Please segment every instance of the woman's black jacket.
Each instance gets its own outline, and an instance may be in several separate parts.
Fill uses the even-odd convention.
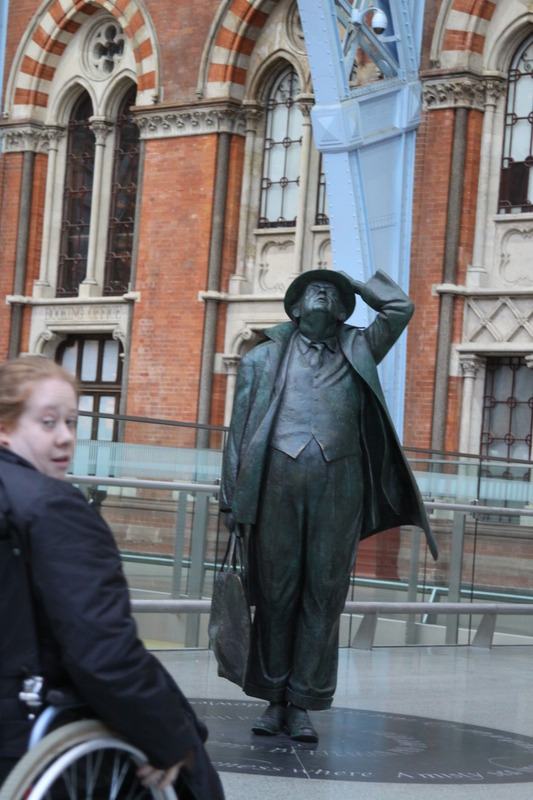
[[[116,545],[107,524],[88,504],[82,493],[68,482],[43,475],[22,459],[0,446],[0,512],[7,514],[9,526],[19,537],[22,555],[18,555],[6,524],[0,527],[0,758],[20,757],[25,752],[29,730],[27,713],[17,699],[24,671],[32,670],[32,637],[21,600],[24,571],[27,567],[32,594],[38,649],[38,666],[49,687],[72,688],[105,723],[125,735],[146,754],[153,765],[165,769],[181,760],[193,746],[196,752],[196,769],[187,784],[196,800],[209,800],[223,795],[203,745],[208,733],[176,684],[157,659],[146,650],[138,638],[131,612],[129,594]]]

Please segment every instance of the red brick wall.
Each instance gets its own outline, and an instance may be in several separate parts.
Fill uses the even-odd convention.
[[[220,5],[219,0],[197,0],[194,4],[194,13],[190,13],[187,4],[176,4],[175,0],[144,0],[144,5],[148,11],[157,35],[161,56],[161,72],[164,84],[164,102],[191,102],[196,100],[196,88],[198,77],[198,69],[211,24]],[[42,4],[33,0],[18,0],[10,3],[6,52],[5,74],[7,79],[13,58],[30,20]]]
[[[143,188],[136,290],[141,293],[141,301],[135,311],[132,341],[133,358],[130,372],[127,414],[154,416],[183,421],[195,421],[198,401],[198,385],[204,318],[204,305],[198,298],[198,291],[206,289],[216,150],[216,136],[200,136],[147,141]]]
[[[161,55],[161,72],[164,84],[164,96],[162,100],[166,103],[195,101],[199,69],[204,46],[207,39],[211,25],[220,5],[220,0],[195,0],[193,13],[188,9],[193,8],[186,3],[177,4],[174,0],[145,0],[145,5],[148,10],[157,34]]]
[[[32,196],[31,216],[28,246],[27,265],[26,295],[31,295],[33,290],[33,282],[38,279],[39,275],[42,242],[44,205],[45,199],[48,158],[47,154],[36,154],[34,165],[34,176]]]
[[[456,284],[461,285],[466,284],[467,269],[472,262],[479,174],[479,165],[483,116],[480,112],[472,110],[469,113],[463,187],[462,210]],[[463,381],[460,370],[459,377],[450,377],[448,391],[447,423],[444,449],[456,452],[459,448],[461,408]],[[465,302],[462,298],[456,298],[454,304],[454,316],[452,334],[452,342],[458,345],[462,340],[463,323]]]
[[[2,260],[0,274],[0,297],[13,293],[14,272],[16,256],[16,247],[23,157],[23,153],[12,153],[2,156],[2,213],[0,219],[0,251]],[[47,165],[47,155],[36,154],[34,165],[34,180],[32,194],[27,259],[27,277],[24,291],[27,296],[32,294],[34,280],[38,279],[42,238],[42,227]],[[9,323],[12,311],[5,305],[0,315],[0,355],[2,359],[6,357],[9,337]],[[21,352],[27,352],[29,345],[30,308],[26,308],[23,317]]]
[[[203,136],[147,142],[141,215],[137,289],[142,299],[135,309],[132,343],[133,356],[129,382],[128,413],[195,421],[197,412],[200,363],[205,308],[197,293],[206,288],[217,136]],[[404,439],[407,446],[430,447],[434,395],[435,363],[440,301],[431,288],[442,281],[442,275],[454,115],[454,110],[425,111],[417,136],[410,293],[417,308],[408,333],[406,400]],[[173,0],[146,0],[146,7],[157,33],[164,90],[161,102],[194,102],[202,54],[213,19],[220,5],[219,0],[202,0],[194,5],[194,14],[177,8]],[[482,114],[470,111],[457,282],[463,283],[472,254]],[[11,293],[22,155],[4,155],[2,220],[0,224],[2,263],[0,287],[4,293]],[[244,141],[240,136],[232,139],[221,289],[225,291],[235,263]],[[31,232],[29,240],[27,294],[31,293],[33,281],[38,275],[47,155],[36,156]],[[29,21],[40,6],[36,0],[21,0],[10,5],[5,74],[7,80],[12,60]],[[461,377],[449,379],[447,448],[457,448],[462,384]],[[422,68],[429,71],[429,49],[440,3],[426,3]],[[211,422],[222,423],[227,377],[214,375]],[[219,305],[216,350],[223,353],[226,306]],[[453,342],[460,342],[463,307],[462,300],[455,300]],[[6,351],[9,309],[0,312],[0,346]],[[27,347],[29,314],[25,315],[22,348]]]
[[[13,293],[14,270],[16,254],[17,227],[23,156],[21,152],[2,156],[0,173],[2,192],[2,205],[0,217],[0,250],[1,258],[0,281],[0,295],[2,302],[0,312],[0,360],[7,358],[11,313],[11,309],[3,303],[5,296]]]
[[[430,446],[435,372],[435,359],[439,318],[439,298],[432,292],[432,287],[442,282],[449,177],[452,149],[454,114],[452,110],[431,111],[423,114],[417,137],[417,148],[415,169],[410,284],[410,295],[415,304],[415,313],[408,327],[404,442],[406,446],[426,448]]]
[[[237,253],[239,218],[245,141],[243,137],[233,137],[230,150],[230,164],[229,171],[223,254],[223,266],[221,278],[221,291],[228,291],[230,275],[234,273]],[[224,420],[225,401],[227,380],[225,374],[214,376],[213,383],[211,417],[211,424],[222,425]],[[226,321],[226,305],[220,303],[217,329],[216,346],[216,353],[223,353]]]
[[[455,113],[451,108],[424,112],[418,135],[415,174],[411,262],[410,293],[415,303],[415,314],[408,328],[406,399],[404,441],[407,446],[429,447],[431,442],[431,426],[434,398],[435,365],[440,301],[432,292],[432,287],[442,282],[446,229],[448,197]],[[475,224],[480,151],[483,116],[479,111],[469,111],[459,247],[457,257],[457,283],[464,286],[467,269],[472,260]],[[458,450],[461,405],[462,379],[460,375],[449,379],[445,449]],[[458,297],[454,302],[452,342],[458,344],[462,337],[464,301]]]
[[[17,0],[17,2],[10,2],[9,9],[6,43],[6,55],[4,67],[4,85],[2,89],[2,108],[4,105],[5,89],[14,57],[20,42],[24,34],[29,22],[38,9],[40,4],[34,0]]]

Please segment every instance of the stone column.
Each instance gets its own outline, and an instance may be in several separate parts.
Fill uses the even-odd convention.
[[[254,170],[255,152],[258,124],[264,116],[263,110],[255,106],[245,106],[243,109],[246,123],[245,134],[245,144],[239,225],[238,234],[237,257],[236,270],[230,281],[230,293],[235,294],[240,293],[239,284],[246,280],[246,267],[250,229],[250,217],[252,206],[252,186],[255,175]]]
[[[223,361],[227,374],[226,393],[224,422],[224,426],[229,426],[231,419],[234,397],[237,371],[241,358],[239,355],[229,355],[223,357]]]
[[[457,264],[459,256],[460,229],[464,184],[464,171],[468,141],[468,119],[471,109],[484,110],[484,85],[475,75],[460,76],[448,75],[426,82],[423,87],[424,103],[427,111],[449,109],[455,110],[451,168],[448,189],[444,255],[442,269],[442,280],[444,284],[455,285],[457,278]],[[441,293],[439,314],[435,382],[432,418],[431,450],[443,450],[446,436],[448,409],[447,404],[455,306],[453,292]]]
[[[208,267],[208,279],[207,283],[208,293],[205,298],[205,310],[200,373],[197,418],[198,424],[209,424],[211,407],[219,300],[215,297],[209,295],[209,291],[216,295],[220,290],[220,283],[222,268],[222,258],[226,215],[231,135],[228,130],[221,130],[218,135],[216,166],[213,190],[213,205]],[[209,447],[209,431],[205,429],[198,429],[196,447],[205,448]]]
[[[296,100],[303,117],[301,163],[298,199],[297,220],[295,236],[294,257],[294,264],[293,271],[297,274],[303,271],[304,266],[302,262],[304,247],[304,240],[307,230],[306,208],[309,179],[312,132],[310,115],[314,100],[312,95],[300,95]]]
[[[472,264],[468,269],[468,285],[472,287],[482,286],[487,271],[486,266],[489,260],[489,255],[486,251],[487,241],[487,234],[486,230],[488,213],[488,200],[490,187],[493,179],[491,173],[492,160],[491,155],[494,138],[495,113],[497,105],[506,87],[505,82],[492,79],[485,82],[485,92],[484,115],[480,156],[479,161],[478,197],[477,202],[475,231]]]
[[[52,255],[52,244],[60,234],[61,217],[56,218],[56,206],[58,206],[60,215],[62,211],[61,204],[57,198],[57,161],[59,144],[65,133],[65,129],[56,127],[50,127],[45,130],[48,147],[48,160],[44,211],[39,278],[34,283],[34,296],[39,298],[54,296],[56,280],[52,278],[50,274],[53,260]],[[53,265],[56,269],[57,262]]]
[[[459,359],[463,374],[463,391],[461,415],[459,449],[461,453],[471,453],[474,449],[471,439],[472,427],[471,423],[472,419],[473,406],[474,386],[475,379],[480,368],[485,360],[473,354],[462,354]]]
[[[101,295],[101,287],[98,282],[96,274],[97,265],[98,243],[100,232],[101,202],[104,167],[104,160],[106,143],[113,126],[107,119],[92,116],[90,120],[90,127],[95,135],[95,146],[94,179],[93,183],[89,235],[89,241],[86,276],[79,288],[80,298]]]

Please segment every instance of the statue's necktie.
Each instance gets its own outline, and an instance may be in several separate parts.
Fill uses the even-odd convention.
[[[315,367],[321,364],[322,354],[325,346],[323,342],[310,342],[308,351],[309,357],[309,365]]]

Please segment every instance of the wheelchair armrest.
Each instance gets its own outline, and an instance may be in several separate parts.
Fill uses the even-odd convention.
[[[46,704],[59,709],[77,709],[87,706],[87,703],[76,695],[75,693],[68,689],[51,689],[46,692],[45,698]]]

